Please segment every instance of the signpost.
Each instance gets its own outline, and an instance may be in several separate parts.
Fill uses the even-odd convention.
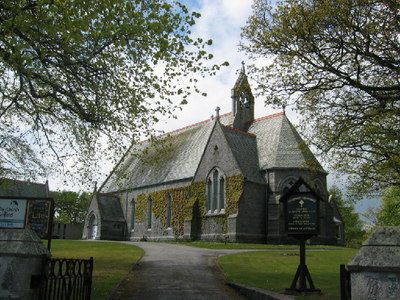
[[[0,197],[0,228],[4,228],[27,229],[31,229],[36,232],[41,239],[48,239],[48,250],[50,250],[53,218],[54,214],[54,201],[52,198],[10,197]]]
[[[301,177],[282,198],[281,200],[284,204],[285,216],[285,229],[287,234],[299,240],[300,246],[300,262],[290,288],[286,289],[286,292],[290,294],[303,293],[320,293],[321,290],[315,288],[311,275],[306,264],[306,254],[305,241],[312,237],[319,234],[319,204],[321,200],[320,196],[313,191]],[[309,284],[307,288],[307,280]]]

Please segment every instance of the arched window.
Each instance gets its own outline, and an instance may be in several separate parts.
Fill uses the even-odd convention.
[[[210,173],[207,179],[207,198],[206,209],[208,214],[219,213],[225,213],[225,177],[223,173],[219,169],[215,168]]]
[[[224,210],[225,208],[225,178],[221,176],[219,179],[219,204],[218,206],[219,210]]]
[[[207,212],[211,212],[211,204],[213,195],[212,188],[212,181],[210,177],[207,181],[207,199],[206,208]]]
[[[170,194],[168,194],[166,198],[166,226],[167,228],[171,227],[172,208],[172,198]]]
[[[147,213],[147,229],[151,229],[152,225],[152,200],[149,196],[148,200]]]

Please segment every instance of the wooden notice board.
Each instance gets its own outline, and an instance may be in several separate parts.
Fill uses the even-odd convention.
[[[319,210],[319,202],[313,195],[308,193],[302,194],[295,194],[291,196],[287,199],[286,206],[286,232],[289,234],[310,234],[314,235],[318,234],[319,224],[318,220]]]
[[[322,200],[321,196],[317,193],[301,178],[283,195],[280,201],[283,202],[284,210],[285,230],[288,235],[295,236],[303,235],[304,236],[311,236],[319,234],[320,204]]]

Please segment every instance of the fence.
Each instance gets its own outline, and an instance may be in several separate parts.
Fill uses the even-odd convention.
[[[43,275],[39,298],[43,300],[90,300],[91,296],[92,277],[93,265],[93,257],[87,260],[81,259],[47,259],[45,262],[44,273]]]
[[[341,263],[340,268],[340,284],[341,300],[351,300],[351,279],[350,272],[347,270],[345,265]]]

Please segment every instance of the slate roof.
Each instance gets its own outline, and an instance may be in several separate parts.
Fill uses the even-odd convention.
[[[15,180],[2,178],[0,181],[0,196],[24,197],[31,197],[44,198],[48,197],[48,189],[47,184],[34,183],[30,182],[22,181]]]
[[[124,218],[122,209],[120,203],[119,198],[113,195],[103,194],[98,193],[97,196],[97,200],[100,213],[101,217],[101,219],[106,221],[121,222],[125,222],[125,218]]]
[[[115,169],[100,189],[103,192],[110,193],[171,182],[183,180],[189,180],[194,176],[203,154],[216,120],[207,120],[164,135],[163,134],[160,144],[151,145],[151,142],[147,141],[136,144],[127,152],[121,162]],[[221,124],[230,125],[233,121],[233,115],[231,113],[219,116]],[[138,156],[137,154],[143,151],[147,151],[146,155]],[[159,148],[162,152],[157,151],[155,148]]]
[[[162,143],[153,145],[149,140],[133,145],[100,189],[101,192],[112,193],[133,189],[192,179],[200,162],[216,120],[207,120],[164,135],[158,140]],[[317,171],[325,172],[310,150],[304,145],[303,141],[283,112],[255,120],[250,124],[247,133],[229,127],[233,123],[233,114],[222,115],[219,120],[223,126],[223,132],[245,177],[254,182],[264,182],[259,171],[268,169],[281,168],[313,168]],[[135,155],[145,150],[145,155]],[[161,149],[160,153],[156,148]]]
[[[265,182],[260,173],[258,158],[257,147],[257,140],[255,135],[244,132],[237,129],[225,126],[223,129],[224,134],[228,143],[245,178],[250,181],[260,183],[265,183]]]
[[[294,127],[290,122],[284,113],[279,113],[273,115],[254,120],[250,125],[248,132],[257,136],[258,158],[261,171],[262,170],[277,168],[311,168],[316,171],[325,172],[321,165],[306,145]]]

